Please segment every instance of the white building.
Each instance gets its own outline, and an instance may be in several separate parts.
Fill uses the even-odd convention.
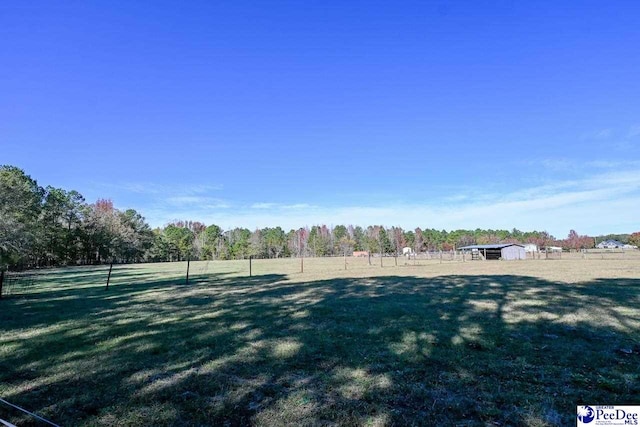
[[[610,239],[598,243],[596,247],[599,249],[611,249],[622,248],[626,245],[616,240]]]

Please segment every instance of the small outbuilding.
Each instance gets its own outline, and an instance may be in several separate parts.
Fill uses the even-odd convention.
[[[459,248],[459,250],[465,251],[469,251],[476,254],[482,255],[482,258],[489,260],[522,260],[526,259],[526,253],[523,245],[510,243],[506,244],[473,245],[471,245]],[[480,257],[473,256],[472,259],[479,259]]]

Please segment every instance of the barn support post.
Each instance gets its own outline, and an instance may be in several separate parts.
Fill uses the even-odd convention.
[[[486,259],[486,249],[484,249],[483,252],[484,252],[484,256],[483,260],[486,261],[487,257]]]

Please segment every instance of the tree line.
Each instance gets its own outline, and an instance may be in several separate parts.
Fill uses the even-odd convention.
[[[580,235],[572,230],[566,239],[558,240],[545,231],[495,230],[476,229],[447,231],[432,228],[405,230],[400,227],[339,225],[331,227],[316,225],[286,231],[280,227],[268,227],[251,231],[246,228],[223,229],[217,225],[206,225],[197,221],[175,221],[163,227],[152,229],[141,214],[133,209],[117,210],[111,200],[101,199],[88,204],[80,193],[49,186],[42,187],[21,169],[6,165],[0,167],[0,269],[86,264],[176,261],[190,259],[194,260],[264,258],[350,255],[354,250],[380,254],[398,254],[407,246],[414,252],[449,250],[472,244],[511,243],[534,243],[541,247],[553,245],[571,249],[593,248],[594,238]],[[626,235],[630,242],[640,234]]]

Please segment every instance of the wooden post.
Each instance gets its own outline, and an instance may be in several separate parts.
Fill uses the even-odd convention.
[[[251,278],[252,276],[252,256],[249,256],[249,274]]]
[[[304,264],[303,259],[304,261],[304,256],[301,256],[301,268],[300,272],[303,273],[304,271]]]
[[[190,257],[188,257],[187,262],[187,266],[186,279],[186,283],[188,286],[189,282],[189,275],[190,261]]]
[[[371,252],[369,249],[368,254],[368,262],[371,267]]]
[[[347,257],[346,252],[345,250],[344,257],[344,268],[346,272],[347,269]]]
[[[442,262],[443,256],[442,251],[441,249],[440,251],[440,255],[439,253],[440,257],[440,265]]]
[[[110,267],[109,269],[107,281],[105,290],[108,290],[110,281],[110,279],[112,271],[113,263],[110,263]]]
[[[483,249],[484,255],[483,261],[484,260],[485,262],[487,258],[486,257],[486,249]]]
[[[398,259],[398,255],[396,251],[395,260],[395,265],[397,268],[398,262],[397,264]]]
[[[2,289],[3,285],[4,277],[5,272],[4,269],[0,269],[0,300],[2,297]]]

